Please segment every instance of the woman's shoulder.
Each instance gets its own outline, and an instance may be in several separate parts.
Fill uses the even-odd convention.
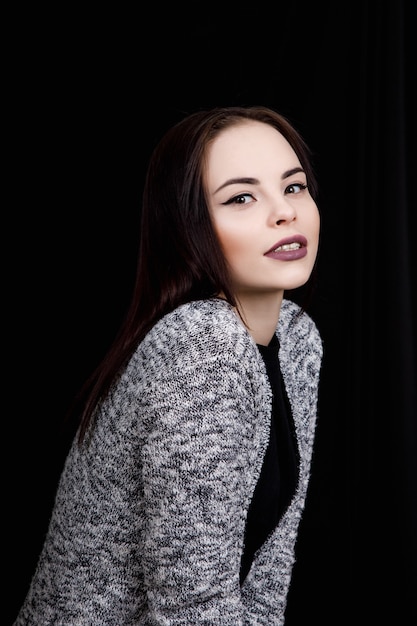
[[[210,326],[215,326],[218,324],[225,324],[233,326],[238,326],[239,322],[232,306],[226,300],[219,298],[206,299],[191,301],[179,306],[175,309],[163,317],[157,325],[185,324],[190,331],[195,325],[206,324]]]
[[[202,353],[206,355],[213,355],[221,351],[229,351],[236,355],[241,355],[254,349],[255,345],[247,331],[239,320],[232,306],[223,299],[208,299],[188,302],[178,307],[161,318],[148,333],[142,341],[139,347],[140,352],[151,353],[181,353],[184,357],[186,353],[195,354]]]
[[[225,332],[226,331],[236,332],[242,327],[231,305],[225,300],[218,298],[192,301],[179,306],[159,320],[151,330],[150,334],[159,334],[166,333],[169,335],[174,334],[199,335],[208,332],[215,333],[219,331]]]

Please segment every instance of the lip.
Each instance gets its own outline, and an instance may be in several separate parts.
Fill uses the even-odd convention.
[[[288,261],[300,259],[306,256],[307,252],[307,240],[304,236],[300,235],[294,235],[280,240],[273,245],[264,255],[271,258],[279,260]],[[281,246],[290,244],[292,243],[299,243],[301,247],[294,249],[277,251],[276,249]]]

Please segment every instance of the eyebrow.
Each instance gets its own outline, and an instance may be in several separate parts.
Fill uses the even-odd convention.
[[[240,178],[232,178],[225,181],[214,193],[216,193],[227,186],[235,184],[248,184],[253,185],[260,184],[260,181],[258,179],[249,177],[242,177]],[[296,167],[291,169],[284,172],[281,177],[281,180],[284,180],[297,173],[304,173],[304,169],[300,167]]]

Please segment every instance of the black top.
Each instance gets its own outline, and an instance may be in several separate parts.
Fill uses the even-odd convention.
[[[278,339],[275,334],[268,346],[257,345],[264,360],[273,396],[270,435],[269,441],[260,475],[250,504],[246,523],[245,544],[241,562],[240,580],[242,584],[250,568],[255,552],[264,542],[277,525],[295,492],[297,482],[299,458],[292,415],[290,406],[281,374],[278,355],[279,351],[279,344]]]

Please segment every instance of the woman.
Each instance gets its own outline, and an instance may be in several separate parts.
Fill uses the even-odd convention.
[[[114,345],[85,387],[80,426],[63,469],[44,546],[27,596],[14,625],[231,625],[283,625],[298,528],[306,497],[315,428],[322,346],[318,329],[306,311],[283,293],[308,285],[315,268],[319,242],[320,219],[316,201],[316,185],[306,144],[286,119],[270,109],[255,106],[221,108],[193,113],[166,133],[152,155],[144,188],[138,273],[131,306]]]

